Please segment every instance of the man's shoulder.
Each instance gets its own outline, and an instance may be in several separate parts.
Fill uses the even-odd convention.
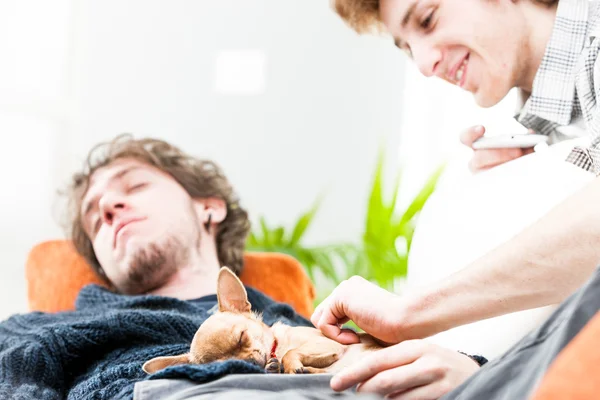
[[[587,29],[588,44],[591,44],[592,41],[600,35],[600,0],[589,1],[588,14],[588,31]]]

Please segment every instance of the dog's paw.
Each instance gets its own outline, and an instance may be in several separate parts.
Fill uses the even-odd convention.
[[[277,359],[275,358],[270,358],[265,367],[265,369],[266,373],[273,374],[277,374],[282,373],[284,372],[282,363]]]
[[[295,370],[294,370],[293,374],[317,374],[324,373],[327,371],[326,370],[318,368],[308,367],[303,367]]]

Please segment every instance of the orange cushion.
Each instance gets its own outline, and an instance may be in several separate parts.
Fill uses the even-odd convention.
[[[600,398],[600,312],[598,312],[560,353],[551,365],[531,400],[583,400]]]
[[[31,311],[53,312],[73,310],[76,298],[81,288],[90,283],[94,283],[107,287],[106,283],[98,277],[85,261],[75,250],[71,242],[66,240],[55,240],[38,244],[31,251],[26,262],[26,273],[29,307]],[[313,303],[315,296],[314,286],[298,261],[290,256],[278,253],[246,253],[244,269],[240,277],[245,284],[261,291],[277,301],[289,304],[302,316],[309,318],[313,310]]]

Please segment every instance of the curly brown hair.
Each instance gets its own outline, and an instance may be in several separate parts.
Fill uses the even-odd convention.
[[[330,0],[335,11],[346,23],[349,26],[358,33],[382,33],[386,31],[380,17],[380,0]],[[550,6],[558,2],[558,0],[530,0],[535,2]]]
[[[81,205],[92,175],[96,170],[123,158],[134,159],[157,168],[173,177],[188,193],[193,198],[218,198],[226,202],[227,216],[217,227],[216,242],[217,252],[220,264],[227,266],[239,276],[243,267],[243,255],[247,236],[250,229],[250,224],[247,212],[241,207],[238,199],[231,185],[219,167],[212,161],[199,159],[185,153],[178,148],[162,140],[150,138],[134,139],[130,134],[123,134],[110,141],[98,144],[89,152],[82,171],[74,174],[67,190],[68,205],[66,226],[69,235],[76,249],[86,260],[99,276],[106,278],[95,254],[91,241],[83,227],[81,215]]]

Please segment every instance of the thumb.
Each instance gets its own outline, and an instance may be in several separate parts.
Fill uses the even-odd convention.
[[[349,320],[349,319],[341,310],[328,307],[324,309],[316,327],[321,331],[323,335],[340,343],[347,344],[359,343],[360,341],[357,334],[352,330],[341,327],[341,324]]]
[[[485,131],[485,127],[481,125],[477,125],[469,128],[462,132],[460,136],[460,141],[468,147],[472,147],[473,142],[484,135]]]

